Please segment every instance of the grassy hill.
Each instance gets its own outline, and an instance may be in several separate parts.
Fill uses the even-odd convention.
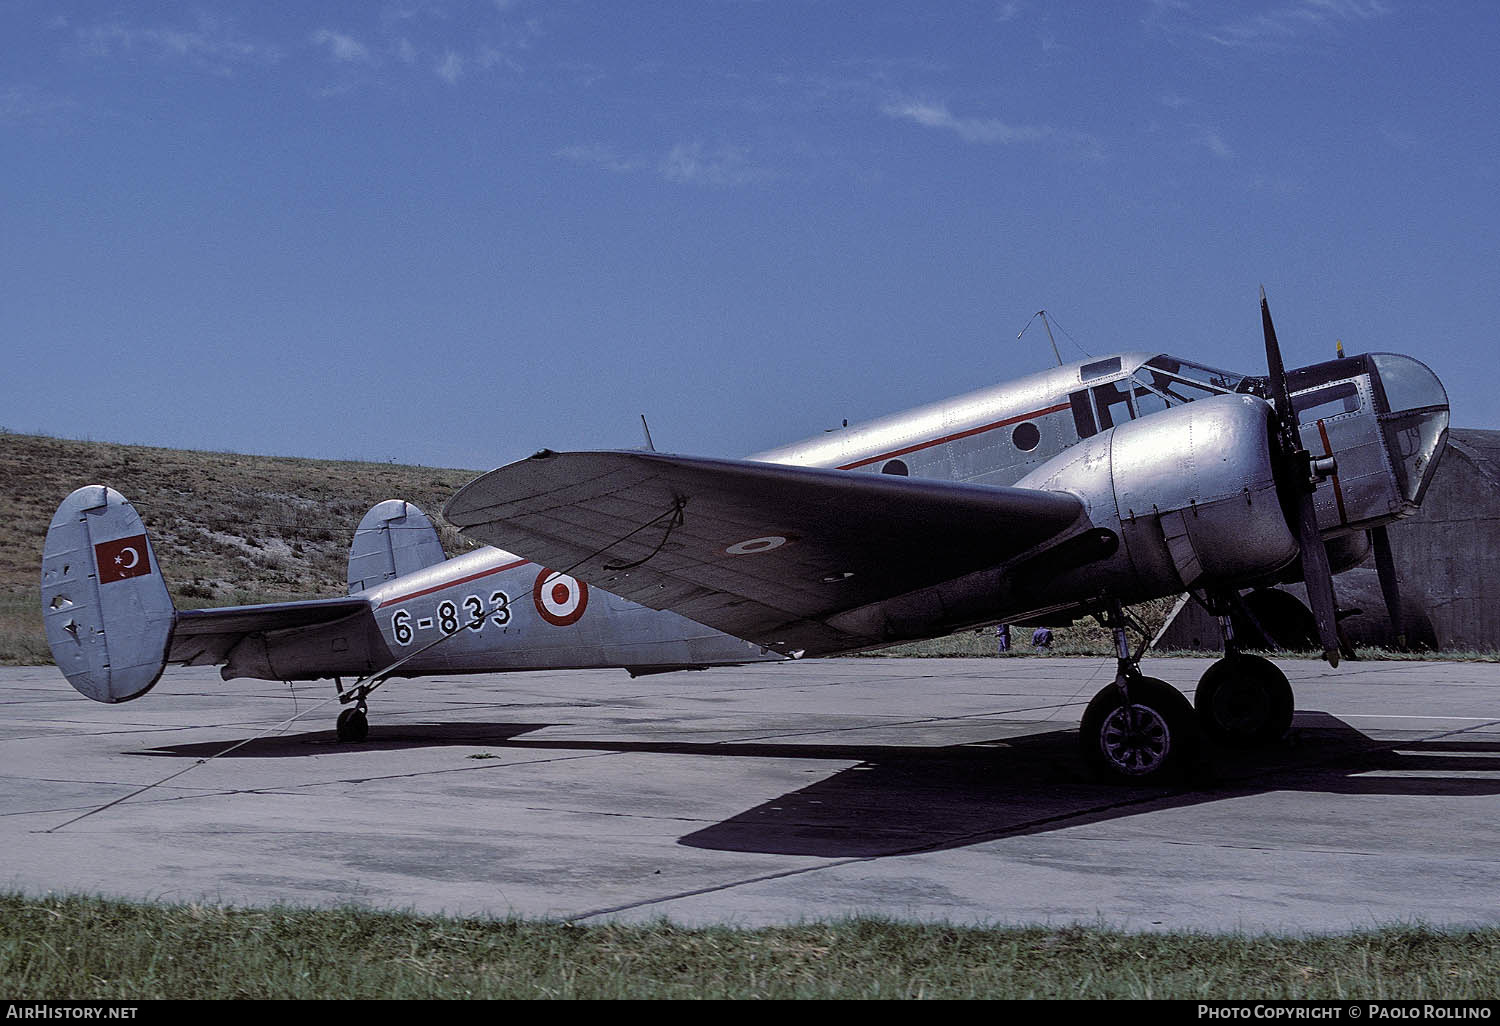
[[[347,550],[355,527],[369,507],[386,498],[404,498],[422,507],[437,523],[445,547],[451,555],[473,547],[437,516],[444,502],[478,471],[356,462],[314,460],[178,450],[0,433],[0,494],[7,508],[0,522],[0,663],[27,664],[51,663],[42,628],[38,589],[43,541],[56,505],[76,487],[103,482],[130,498],[146,524],[174,601],[182,608],[340,595],[345,593]]]

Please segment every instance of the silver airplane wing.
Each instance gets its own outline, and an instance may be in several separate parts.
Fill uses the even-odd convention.
[[[786,652],[825,654],[870,646],[885,640],[850,633],[826,622],[838,614],[1003,563],[1053,538],[1078,522],[1084,511],[1080,500],[1068,493],[972,485],[866,473],[641,452],[543,453],[491,472],[466,485],[448,502],[443,515],[467,534],[652,608],[668,609],[738,637]]]

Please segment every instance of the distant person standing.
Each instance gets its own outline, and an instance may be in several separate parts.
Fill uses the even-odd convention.
[[[1005,654],[1010,650],[1011,638],[1009,624],[1003,623],[997,626],[995,630],[997,642],[997,650],[999,654]]]

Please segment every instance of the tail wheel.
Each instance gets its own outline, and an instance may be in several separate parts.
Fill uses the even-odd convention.
[[[1293,692],[1285,674],[1268,659],[1237,652],[1215,662],[1201,677],[1195,697],[1198,718],[1204,733],[1216,741],[1231,747],[1248,747],[1269,744],[1281,738],[1291,726],[1294,702]]]
[[[1182,694],[1162,680],[1138,676],[1128,681],[1130,701],[1127,705],[1119,686],[1113,683],[1099,692],[1087,707],[1080,728],[1080,740],[1086,760],[1096,770],[1116,780],[1146,783],[1175,779],[1189,765],[1197,749],[1198,731],[1192,707]]]
[[[344,710],[339,714],[336,725],[336,732],[339,742],[356,743],[363,741],[367,737],[369,728],[367,716],[364,710],[356,708],[349,708]]]

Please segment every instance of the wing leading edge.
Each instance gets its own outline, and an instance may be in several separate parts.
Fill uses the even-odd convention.
[[[840,614],[999,565],[1058,537],[1085,517],[1082,503],[1069,493],[986,486],[744,461],[637,452],[543,453],[498,469],[466,485],[448,502],[443,515],[467,534],[584,579],[609,592],[657,609],[668,609],[738,637],[783,650],[829,655],[891,640],[832,620]]]

